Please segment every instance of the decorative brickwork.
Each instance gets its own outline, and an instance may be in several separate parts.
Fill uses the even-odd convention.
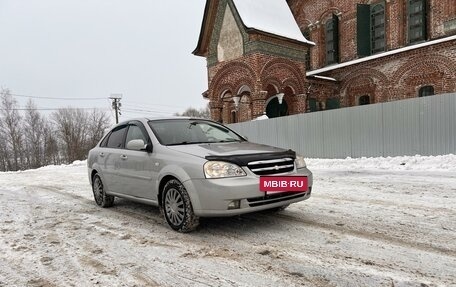
[[[216,2],[208,1],[205,13],[205,17],[212,15],[212,26],[211,37],[204,35],[207,42],[198,44],[208,50],[202,51],[197,50],[197,54],[204,54],[208,60],[208,78],[209,88],[205,95],[210,100],[211,115],[214,120],[228,123],[251,120],[264,114],[267,106],[275,97],[278,105],[288,106],[287,114],[291,114],[305,111],[305,98],[298,96],[305,92],[305,67],[304,62],[306,51],[310,45],[255,31],[248,31],[243,25],[239,15],[232,1],[228,0],[220,0]],[[237,53],[239,45],[230,44],[233,40],[242,41],[243,52],[241,56],[232,57]],[[279,93],[284,93],[282,104],[276,99]],[[240,98],[236,103],[235,98]]]
[[[279,93],[285,93],[284,100],[288,103],[298,103],[298,106],[290,105],[290,114],[301,112],[306,109],[299,106],[299,98],[294,95],[303,94],[305,89],[305,82],[302,76],[305,72],[304,66],[302,62],[301,63],[291,60],[263,54],[255,53],[244,57],[239,60],[228,61],[209,67],[209,84],[208,97],[211,103],[219,103],[214,105],[218,108],[223,106],[222,118],[220,118],[220,113],[212,114],[213,119],[227,123],[232,122],[232,111],[238,112],[238,121],[250,120],[261,115],[265,112],[265,104],[267,100]],[[241,95],[241,99],[238,111],[232,101],[232,96]],[[241,93],[242,87],[246,87],[246,91]],[[268,87],[275,87],[269,90]]]
[[[210,101],[212,119],[226,123],[250,120],[264,114],[270,105],[277,102],[279,92],[284,94],[283,100],[288,108],[287,114],[293,114],[370,103],[377,103],[417,97],[421,88],[431,86],[435,94],[456,92],[456,39],[449,38],[456,34],[456,2],[452,0],[426,0],[422,9],[426,9],[424,31],[425,41],[410,43],[409,14],[409,0],[332,0],[328,1],[312,0],[287,0],[298,26],[308,34],[311,41],[315,42],[316,46],[301,44],[276,36],[248,30],[243,25],[232,0],[208,0],[205,13],[205,24],[212,27],[203,26],[199,44],[195,54],[208,58],[208,69],[209,89],[205,94]],[[358,48],[363,42],[357,33],[359,16],[358,4],[365,4],[366,8],[378,4],[384,5],[384,13],[385,51],[378,53],[363,61]],[[329,21],[337,21],[339,63],[344,65],[326,66],[327,48],[325,24]],[[228,56],[238,55],[242,45],[242,55],[234,57],[222,57],[216,53],[222,51],[231,52]],[[310,68],[306,72],[305,57],[310,48]],[[243,42],[231,47],[226,45],[235,38]],[[240,100],[236,106],[234,99],[238,95]],[[229,23],[230,27],[222,28],[224,22]],[[226,14],[232,17],[225,21]],[[438,39],[445,40],[434,43]],[[231,9],[231,14],[225,9]]]

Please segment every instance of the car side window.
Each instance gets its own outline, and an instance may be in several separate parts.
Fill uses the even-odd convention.
[[[126,147],[128,142],[132,140],[136,140],[140,139],[141,140],[146,144],[149,142],[149,138],[148,137],[139,126],[133,124],[129,125],[129,126],[125,142],[125,147]]]
[[[108,135],[106,135],[100,144],[100,147],[107,147],[107,143],[110,136],[110,132]]]
[[[116,128],[111,132],[111,133],[108,140],[107,145],[108,148],[122,148],[125,136],[125,133],[127,129],[127,126],[121,126]]]

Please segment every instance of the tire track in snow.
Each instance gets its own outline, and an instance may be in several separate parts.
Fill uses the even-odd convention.
[[[425,244],[417,242],[413,242],[406,240],[389,236],[385,234],[379,233],[373,233],[354,229],[350,228],[346,228],[346,225],[340,226],[330,224],[313,220],[305,219],[286,214],[277,214],[273,217],[269,217],[272,219],[279,218],[291,222],[299,223],[308,225],[323,229],[336,231],[336,232],[375,241],[379,241],[378,240],[401,246],[407,248],[412,248],[427,252],[434,253],[447,256],[456,258],[456,250],[445,248],[432,246],[428,244]]]

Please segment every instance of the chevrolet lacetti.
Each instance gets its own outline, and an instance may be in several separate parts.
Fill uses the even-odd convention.
[[[290,150],[248,142],[245,138],[223,125],[209,120],[177,117],[171,118],[148,119],[144,118],[125,121],[113,127],[88,154],[88,173],[96,204],[102,207],[109,207],[113,205],[115,196],[158,206],[172,229],[182,232],[189,232],[198,226],[200,217],[231,216],[263,210],[280,210],[293,203],[307,199],[311,196],[312,182],[312,174],[307,168],[303,157]]]

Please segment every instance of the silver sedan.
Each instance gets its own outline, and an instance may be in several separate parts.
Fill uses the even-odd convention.
[[[127,121],[114,126],[88,154],[88,173],[95,200],[99,206],[108,207],[113,206],[115,196],[158,206],[172,229],[182,232],[189,232],[198,226],[200,217],[229,216],[269,209],[280,210],[292,203],[308,199],[312,189],[312,174],[307,168],[303,157],[293,151],[249,142],[237,133],[222,125],[209,120],[188,118],[170,118],[151,119],[141,118]]]

